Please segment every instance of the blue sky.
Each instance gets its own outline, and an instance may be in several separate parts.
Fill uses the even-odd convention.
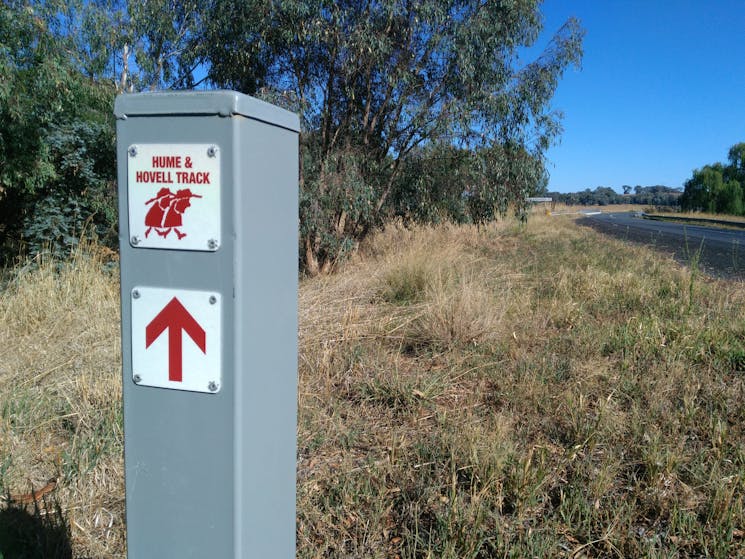
[[[543,46],[567,18],[578,17],[586,31],[582,69],[568,69],[558,88],[552,107],[564,111],[564,131],[559,145],[548,152],[551,191],[570,192],[606,185],[620,191],[623,185],[664,185],[681,188],[694,168],[726,159],[729,146],[745,140],[745,0],[545,0],[542,6],[545,28],[536,46]]]

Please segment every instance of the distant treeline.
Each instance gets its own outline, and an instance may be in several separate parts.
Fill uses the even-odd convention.
[[[728,153],[729,164],[715,163],[693,171],[693,175],[685,184],[685,190],[680,200],[682,209],[689,211],[703,211],[711,213],[724,213],[734,215],[745,215],[744,193],[745,189],[745,141],[731,147]]]
[[[631,204],[662,206],[678,206],[682,193],[682,189],[659,185],[651,186],[642,186],[638,185],[634,187],[623,185],[623,195],[609,187],[599,186],[592,190],[588,188],[581,192],[567,193],[550,192],[546,195],[555,201],[571,205],[596,205]]]

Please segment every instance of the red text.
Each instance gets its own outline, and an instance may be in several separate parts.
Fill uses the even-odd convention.
[[[178,184],[210,184],[209,172],[191,172],[177,171],[176,173]]]
[[[173,182],[170,172],[162,171],[136,171],[136,182],[143,183],[172,184]]]
[[[152,156],[152,168],[181,168],[181,156]]]

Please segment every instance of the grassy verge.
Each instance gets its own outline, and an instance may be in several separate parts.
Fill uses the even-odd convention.
[[[373,240],[362,259],[334,278],[305,282],[301,296],[303,314],[299,449],[299,557],[616,557],[736,556],[745,552],[743,544],[743,377],[745,346],[742,286],[702,279],[645,249],[630,247],[577,228],[572,222],[535,218],[524,231],[510,227],[391,230]]]
[[[745,223],[745,216],[739,216],[724,214],[717,214],[701,212],[680,212],[677,214],[683,217],[705,219],[719,220],[726,221],[730,221],[736,223]]]
[[[539,203],[534,206],[534,209],[551,208],[551,213],[562,214],[570,214],[577,213],[581,211],[600,211],[604,213],[643,211],[646,207],[640,204],[623,204],[595,205],[571,205],[560,203],[551,204],[549,203]],[[541,211],[540,213],[545,213]]]
[[[670,221],[695,225],[700,225],[722,229],[742,230],[745,226],[745,218],[738,216],[732,216],[726,215],[718,216],[713,214],[687,213],[653,213],[645,213],[646,218],[666,221]]]
[[[0,505],[0,551],[11,557],[66,558],[71,547],[77,557],[121,557],[124,549],[123,504],[123,477],[118,286],[113,272],[106,272],[105,255],[93,247],[84,247],[65,264],[41,259],[15,271],[0,296],[0,493],[5,497]],[[41,489],[53,478],[57,480],[56,488],[37,503],[27,502],[33,490]]]
[[[301,282],[298,454],[298,557],[462,558],[513,557],[732,557],[745,554],[745,444],[743,399],[745,362],[745,294],[740,284],[708,280],[646,249],[627,246],[567,221],[536,216],[525,229],[507,223],[488,227],[391,228],[373,238],[339,274]],[[75,556],[123,557],[123,540],[117,287],[95,262],[82,258],[59,273],[43,267],[21,274],[0,297],[0,492],[21,492],[58,474],[57,498],[70,529]]]

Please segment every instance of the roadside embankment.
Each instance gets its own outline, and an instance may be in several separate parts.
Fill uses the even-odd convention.
[[[508,221],[482,228],[448,226],[407,228],[392,226],[374,237],[337,274],[300,281],[297,557],[597,557],[741,556],[745,551],[745,407],[745,293],[738,283],[712,280],[653,251],[612,239],[567,219],[536,216],[524,227]],[[74,556],[124,557],[124,529],[117,276],[81,254],[68,265],[48,263],[22,270],[0,295],[0,494],[28,494],[57,476],[56,488],[45,497],[56,503],[70,528]]]

